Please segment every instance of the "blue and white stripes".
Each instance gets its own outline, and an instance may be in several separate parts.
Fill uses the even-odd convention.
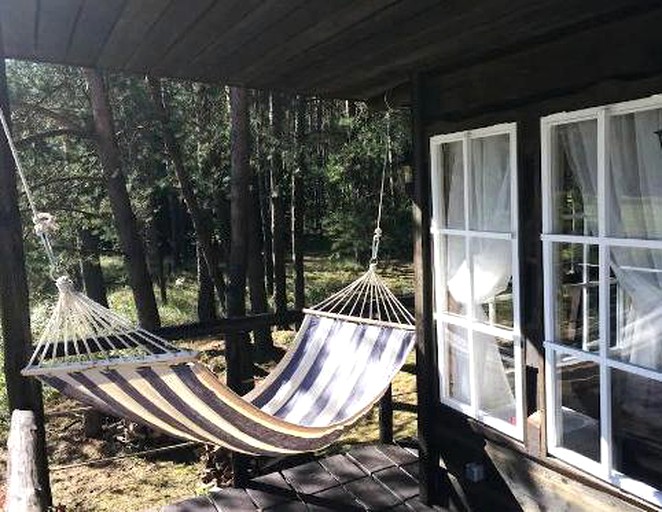
[[[58,372],[39,376],[43,381],[74,398],[109,413],[136,421],[178,437],[226,447],[232,450],[257,455],[274,455],[318,450],[330,444],[342,434],[343,429],[357,420],[379,399],[403,364],[414,343],[414,334],[412,328],[373,324],[319,315],[309,314],[304,321],[293,346],[269,377],[256,389],[242,398],[231,391],[200,363],[157,364],[133,365],[129,367],[93,368],[67,373]]]

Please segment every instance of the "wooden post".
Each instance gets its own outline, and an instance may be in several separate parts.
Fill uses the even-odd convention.
[[[42,505],[40,497],[41,491],[36,463],[37,441],[37,427],[34,412],[24,410],[14,410],[12,414],[10,432],[8,440],[7,479],[7,492],[5,506],[5,512],[42,512],[46,509]]]
[[[419,480],[421,501],[430,505],[437,501],[439,490],[439,450],[435,441],[434,425],[436,421],[435,411],[438,406],[438,378],[436,358],[436,347],[433,328],[432,285],[432,270],[430,234],[430,171],[428,165],[426,136],[424,127],[423,110],[424,103],[423,80],[421,74],[416,74],[412,81],[412,99],[413,141],[415,173],[413,215],[415,288],[416,345],[419,454],[420,476]]]
[[[0,135],[0,262],[0,311],[2,330],[4,357],[4,370],[9,408],[33,411],[37,427],[34,459],[42,492],[40,496],[42,506],[45,510],[51,503],[47,456],[45,444],[45,435],[41,386],[37,380],[24,378],[19,371],[28,363],[32,345],[27,277],[24,262],[23,233],[19,210],[15,167],[4,135]],[[6,82],[5,62],[3,58],[0,62],[0,104],[9,123],[10,114]]]
[[[249,121],[247,91],[241,88],[230,87],[231,113],[231,246],[227,290],[227,311],[229,317],[241,317],[246,315],[245,295],[246,291],[247,256],[249,244],[250,184],[249,146]],[[239,394],[244,394],[253,388],[251,346],[247,333],[238,333],[226,336],[227,385]],[[233,453],[232,461],[233,473],[233,486],[244,487],[248,477],[248,460],[245,455]]]
[[[393,412],[392,389],[390,385],[380,400],[379,407],[380,442],[384,444],[393,444]]]

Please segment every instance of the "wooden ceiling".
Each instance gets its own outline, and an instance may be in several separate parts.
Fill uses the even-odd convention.
[[[6,57],[236,85],[334,97],[368,99],[407,82],[414,71],[434,68],[455,69],[569,34],[661,5],[659,0],[253,0],[0,0],[0,20]]]

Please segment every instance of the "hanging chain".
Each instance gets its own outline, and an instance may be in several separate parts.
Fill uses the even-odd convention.
[[[31,190],[29,186],[22,166],[18,157],[18,153],[13,140],[6,117],[2,108],[0,108],[0,120],[7,141],[29,206],[32,214],[32,219],[34,226],[34,231],[40,239],[44,247],[50,266],[50,274],[53,279],[57,281],[58,273],[58,263],[54,253],[49,234],[57,229],[55,217],[48,213],[38,211],[35,204]]]
[[[386,123],[385,148],[381,178],[378,212],[376,227],[374,231],[372,242],[372,247],[370,264],[373,268],[377,265],[380,241],[382,234],[381,224],[383,207],[386,173],[392,162],[391,136],[390,131],[390,118],[391,110],[385,96],[385,100],[388,109],[385,115]]]

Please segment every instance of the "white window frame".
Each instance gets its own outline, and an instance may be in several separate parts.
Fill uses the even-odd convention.
[[[441,402],[496,429],[522,442],[524,437],[523,353],[520,329],[518,230],[517,162],[517,123],[507,123],[473,130],[434,136],[430,138],[432,204],[431,232],[435,306],[433,317],[436,325]],[[471,238],[484,238],[511,242],[512,266],[512,289],[513,325],[512,329],[480,324],[473,320],[473,303],[468,306],[467,316],[463,317],[441,311],[445,291],[442,287],[445,266],[441,252],[442,238],[448,236],[462,237],[464,241],[467,257],[471,258],[469,247]],[[470,164],[469,140],[483,137],[508,134],[510,143],[510,169],[511,191],[510,202],[511,232],[488,232],[470,229],[470,198],[469,194]],[[515,425],[485,413],[478,408],[477,381],[473,335],[475,331],[512,340],[514,353],[516,418]],[[439,156],[440,145],[454,142],[463,142],[464,214],[464,229],[444,228],[442,187],[443,179]],[[469,366],[470,402],[469,406],[451,397],[448,388],[446,362],[446,341],[443,328],[447,324],[467,329]],[[473,297],[473,268],[470,264],[470,296]]]
[[[607,191],[607,145],[610,116],[633,113],[662,107],[662,95],[655,95],[648,98],[571,112],[558,113],[541,118],[541,137],[543,232],[541,236],[543,247],[545,350],[545,371],[547,438],[547,450],[549,454],[607,481],[620,488],[658,505],[662,505],[662,491],[621,473],[613,468],[612,410],[610,370],[617,369],[662,382],[662,373],[609,358],[607,342],[610,331],[609,305],[610,253],[611,247],[629,247],[662,250],[662,240],[656,240],[608,237],[607,213],[609,209]],[[554,232],[554,218],[552,156],[552,130],[555,126],[594,119],[597,123],[597,190],[598,236],[591,236],[558,234]],[[598,352],[587,352],[555,342],[556,321],[555,317],[554,246],[559,243],[591,244],[599,248],[599,348]],[[560,423],[557,418],[561,397],[557,395],[556,355],[569,356],[598,365],[600,388],[600,462],[596,461],[561,446],[558,438]]]

